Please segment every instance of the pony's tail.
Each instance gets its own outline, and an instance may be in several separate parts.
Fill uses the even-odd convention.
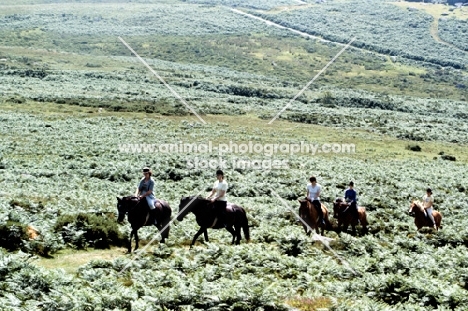
[[[250,231],[248,223],[248,220],[246,214],[244,214],[244,219],[242,227],[245,238],[248,242],[250,239]]]

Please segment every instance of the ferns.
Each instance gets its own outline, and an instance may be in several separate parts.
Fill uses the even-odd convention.
[[[90,245],[96,248],[108,248],[112,245],[118,246],[122,246],[125,241],[124,235],[120,232],[114,219],[109,219],[105,217],[92,214],[79,213],[74,215],[63,215],[58,218],[54,227],[54,231],[61,233],[63,238],[64,242],[69,243],[80,250]]]

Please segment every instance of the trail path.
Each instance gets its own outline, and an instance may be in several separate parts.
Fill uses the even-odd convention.
[[[238,14],[244,15],[244,16],[261,21],[267,24],[267,25],[282,29],[284,29],[305,37],[317,40],[321,42],[328,43],[332,43],[340,46],[344,46],[347,44],[335,41],[327,40],[321,37],[312,35],[298,30],[293,28],[287,27],[252,14],[243,11],[238,9],[232,8],[228,8],[232,11]],[[435,41],[448,46],[459,51],[466,53],[468,52],[461,49],[449,43],[444,41],[439,37],[438,32],[438,24],[439,18],[434,16],[434,20],[430,28],[430,32]],[[390,55],[382,54],[372,50],[350,46],[350,48],[372,54],[388,57]],[[293,6],[294,8],[297,6]]]
[[[439,17],[434,16],[434,19],[431,25],[430,29],[430,33],[434,40],[439,43],[446,45],[452,48],[457,50],[468,54],[468,52],[462,49],[461,49],[454,45],[441,39],[439,35]]]

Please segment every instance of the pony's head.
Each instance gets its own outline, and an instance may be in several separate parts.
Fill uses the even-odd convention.
[[[414,217],[417,212],[423,212],[423,210],[422,203],[420,201],[416,200],[417,201],[412,201],[412,204],[411,202],[410,207],[408,213],[410,216]]]
[[[308,200],[306,199],[298,199],[298,201],[300,204],[299,209],[299,213],[300,217],[304,218],[305,217],[309,214],[306,212],[308,208]]]
[[[128,197],[123,197],[121,198],[117,197],[117,206],[118,216],[117,220],[119,223],[123,221],[125,217],[125,215],[129,212],[131,208],[138,204],[139,200],[137,197],[131,196],[126,196]]]
[[[179,212],[177,216],[177,221],[182,221],[187,214],[194,211],[194,210],[201,202],[206,201],[204,202],[209,202],[208,200],[202,197],[198,196],[189,196],[185,197],[182,197],[180,201],[179,208]]]
[[[338,218],[340,211],[341,213],[345,202],[344,198],[340,197],[338,197],[334,200],[333,207],[333,218]]]

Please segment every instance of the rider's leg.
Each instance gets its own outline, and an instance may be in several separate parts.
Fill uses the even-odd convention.
[[[350,206],[350,208],[354,218],[359,222],[358,207],[356,202],[352,202]]]
[[[434,218],[432,214],[433,209],[431,208],[427,208],[426,211],[427,215],[432,222],[434,229],[437,229],[436,224]]]
[[[216,201],[214,202],[215,208],[215,214],[219,222],[223,223],[225,226],[225,217],[227,202],[225,201]]]
[[[154,220],[154,224],[157,225],[156,214],[155,201],[157,200],[154,197],[146,196],[147,203],[150,209],[150,216],[152,216]]]
[[[323,217],[323,212],[321,206],[321,204],[319,200],[314,200],[312,202],[316,209],[319,217],[318,223],[321,224],[324,222]]]

